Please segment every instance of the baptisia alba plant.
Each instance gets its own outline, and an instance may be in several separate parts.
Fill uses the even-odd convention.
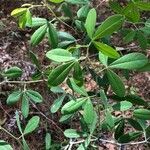
[[[126,145],[133,141],[143,137],[145,139],[139,142],[147,143],[150,137],[149,132],[150,128],[147,123],[150,117],[149,103],[130,91],[126,90],[125,81],[130,72],[143,72],[150,71],[150,65],[149,60],[146,55],[146,51],[149,44],[149,32],[146,31],[150,28],[149,20],[144,20],[140,17],[142,11],[150,11],[150,3],[137,0],[128,1],[126,6],[121,6],[118,2],[110,1],[109,6],[115,13],[107,18],[102,22],[98,23],[98,17],[96,9],[92,7],[90,0],[44,0],[40,5],[24,4],[19,8],[12,11],[11,16],[15,17],[19,22],[19,28],[31,28],[35,32],[31,35],[30,44],[32,48],[38,46],[46,38],[49,43],[49,50],[45,53],[45,57],[50,64],[55,64],[48,69],[43,67],[39,62],[38,58],[34,52],[30,50],[30,58],[38,70],[34,75],[38,77],[30,81],[24,81],[14,80],[21,76],[22,72],[21,68],[14,66],[1,74],[8,79],[2,83],[20,83],[24,86],[11,92],[7,99],[7,104],[12,105],[21,101],[21,112],[24,118],[28,120],[29,110],[30,103],[40,103],[42,106],[43,96],[39,92],[29,88],[26,85],[34,83],[44,82],[51,91],[59,96],[49,108],[50,108],[50,115],[59,112],[62,114],[58,119],[61,124],[71,124],[74,119],[77,120],[79,128],[70,127],[66,129],[62,129],[66,140],[65,144],[59,143],[59,149],[70,150],[74,148],[78,150],[94,149],[98,149],[98,141],[110,142],[100,136],[106,131],[111,133],[112,137],[110,143],[114,143],[119,146]],[[40,120],[39,116],[33,116],[28,123],[23,131],[21,126],[18,113],[16,113],[17,125],[22,136],[19,140],[24,150],[30,149],[30,143],[26,142],[25,136],[30,133],[38,127]],[[126,44],[132,41],[138,41],[141,51],[130,51],[123,52],[110,43],[110,37],[118,33],[122,33],[123,39]],[[53,16],[51,20],[44,18],[35,17],[31,11],[36,7],[44,7],[50,11]],[[92,78],[96,83],[96,91],[87,91],[85,84],[85,75],[90,72]],[[54,149],[55,143],[51,134],[47,132],[45,136],[45,150]],[[59,7],[63,13],[63,17],[57,16],[53,9],[52,5]],[[55,22],[63,25],[75,35],[57,28]],[[99,63],[99,68],[93,67],[92,62],[93,56],[91,53],[94,51],[95,60]],[[78,6],[77,17],[71,8],[73,4]],[[62,83],[68,86],[71,92],[68,92],[62,89]],[[126,126],[130,126],[134,131],[125,132]],[[4,143],[5,148],[10,147],[7,143],[1,140],[0,146]],[[120,117],[115,116],[116,111],[122,112]],[[134,28],[126,28],[126,24],[131,24]],[[131,112],[130,116],[125,115],[127,111]],[[65,20],[69,20],[73,24],[68,24]],[[138,26],[142,21],[143,27]],[[115,101],[111,103],[110,99]]]

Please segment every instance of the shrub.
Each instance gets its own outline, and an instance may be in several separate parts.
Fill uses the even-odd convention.
[[[126,89],[124,81],[128,80],[129,72],[141,72],[150,71],[150,64],[148,59],[145,54],[150,42],[149,37],[150,21],[142,18],[143,12],[150,11],[150,3],[137,0],[129,1],[123,7],[116,1],[110,1],[109,6],[115,13],[102,22],[98,23],[96,9],[92,7],[90,0],[45,0],[40,5],[24,4],[19,8],[12,11],[11,16],[17,18],[20,28],[30,28],[35,30],[31,37],[30,43],[31,47],[36,47],[44,38],[48,39],[50,49],[45,55],[49,62],[53,62],[54,66],[45,69],[39,62],[38,58],[34,52],[30,50],[30,56],[31,60],[36,67],[37,72],[33,75],[37,77],[29,81],[21,81],[17,80],[22,74],[22,70],[15,66],[3,72],[2,75],[7,78],[0,84],[10,83],[23,85],[17,90],[15,89],[8,97],[6,104],[11,105],[21,101],[21,113],[26,120],[29,114],[29,103],[36,104],[40,102],[42,106],[43,97],[38,91],[28,88],[27,84],[44,82],[51,91],[59,96],[50,107],[51,113],[61,112],[60,123],[69,123],[75,118],[80,126],[79,128],[59,129],[64,131],[64,135],[67,140],[66,146],[59,142],[60,149],[71,150],[73,147],[79,150],[90,149],[97,149],[98,143],[97,141],[114,143],[120,147],[128,144],[138,138],[143,137],[143,141],[133,143],[131,144],[147,143],[150,136],[149,131],[148,120],[150,120],[150,115],[149,104],[137,95],[133,94]],[[30,149],[25,139],[27,134],[31,133],[38,127],[40,120],[40,116],[33,116],[28,122],[23,131],[21,126],[18,112],[16,112],[17,125],[21,135],[19,139],[12,135],[2,127],[0,129],[5,131],[17,140],[22,145],[23,149]],[[121,34],[123,38],[123,42],[127,44],[133,41],[137,41],[141,51],[128,52],[130,51],[122,51],[111,44],[110,39],[114,34],[116,35]],[[54,18],[50,20],[44,18],[34,17],[32,11],[36,7],[44,7],[50,11]],[[85,87],[85,79],[86,73],[90,73],[93,79],[96,83],[96,91],[88,91]],[[54,149],[55,142],[48,131],[45,136],[45,149]],[[56,28],[55,23],[57,21],[67,27],[74,35]],[[64,15],[59,17],[53,10],[52,4],[59,6]],[[112,133],[112,140],[110,141],[99,136],[105,131]],[[69,93],[61,88],[63,82],[72,90]],[[99,63],[99,68],[95,68],[92,63],[93,56]],[[72,5],[77,5],[78,10],[76,17],[72,9]],[[126,125],[130,125],[135,131],[125,132]],[[9,145],[1,140],[0,146],[7,148]],[[115,111],[121,112],[121,117],[115,117]],[[72,24],[71,26],[64,20],[69,20]],[[131,112],[131,116],[126,115],[127,111]],[[109,88],[111,86],[112,93]],[[113,104],[110,100],[114,100]]]

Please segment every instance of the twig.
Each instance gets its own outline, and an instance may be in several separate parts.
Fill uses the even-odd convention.
[[[19,138],[16,137],[4,128],[1,126],[0,125],[0,130],[4,131],[6,133],[11,137],[14,139],[23,147],[20,141],[19,142]]]
[[[74,145],[82,143],[86,142],[84,141],[86,140],[82,140],[74,142],[71,138],[70,141],[68,145],[66,146],[64,150],[71,150],[73,146]],[[91,139],[90,142],[97,141],[99,139],[95,138],[97,139]]]
[[[129,145],[136,145],[140,144],[149,143],[147,138],[147,140],[140,141],[138,142],[124,143],[119,143],[115,141],[111,141],[102,139],[98,139],[99,141],[109,143],[120,146]]]
[[[1,108],[4,112],[5,113],[10,117],[11,117],[7,111],[3,108],[1,101],[0,102],[0,106]]]
[[[72,30],[77,34],[76,30],[72,27],[66,23],[58,17],[57,16],[49,5],[49,3],[48,5],[46,1],[44,1],[44,5],[49,9],[52,14],[58,21],[62,23],[66,26]]]
[[[42,82],[46,82],[48,80],[42,80],[28,81],[11,81],[8,80],[0,82],[0,85],[7,84],[5,83],[16,84],[30,84]]]
[[[30,101],[33,106],[40,114],[42,116],[48,120],[50,122],[58,129],[63,133],[63,131],[54,121],[47,117],[44,113],[39,110],[35,104],[31,101]]]
[[[104,3],[105,1],[106,3],[106,0],[102,0],[97,6],[96,9],[98,9],[98,7]]]

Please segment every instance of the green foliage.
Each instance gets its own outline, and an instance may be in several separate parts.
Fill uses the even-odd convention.
[[[95,9],[91,9],[88,14],[85,24],[85,27],[87,31],[89,37],[92,38],[94,33],[96,22],[96,10]]]
[[[101,52],[105,55],[111,58],[116,58],[120,57],[119,53],[114,49],[111,47],[105,44],[98,42],[94,42],[95,47]]]
[[[46,33],[47,27],[47,25],[42,25],[44,26],[39,27],[34,33],[31,37],[31,45],[34,46],[38,45],[43,39]]]
[[[132,53],[128,54],[118,59],[109,65],[109,68],[129,69],[129,70],[141,68],[148,63],[148,60],[146,56],[140,53]]]
[[[45,149],[48,150],[51,148],[51,135],[48,133],[46,133],[45,142],[46,146]]]
[[[116,92],[114,93],[121,97],[123,97],[125,94],[125,88],[124,84],[119,76],[114,72],[110,70],[107,71],[107,76],[113,91]]]
[[[150,21],[141,17],[141,12],[150,11],[150,3],[137,0],[132,1],[128,1],[122,6],[118,1],[110,1],[109,6],[116,14],[109,16],[103,22],[98,22],[97,10],[91,6],[91,0],[47,0],[39,5],[29,4],[25,4],[18,8],[12,11],[11,16],[18,19],[20,28],[29,28],[34,30],[31,36],[30,43],[31,49],[39,45],[43,40],[49,42],[49,51],[46,46],[44,53],[50,66],[46,67],[41,64],[37,55],[30,50],[29,57],[37,70],[32,81],[19,81],[24,71],[17,67],[12,67],[6,70],[1,73],[4,78],[4,82],[21,84],[8,95],[7,102],[8,105],[19,103],[24,122],[20,121],[19,113],[16,111],[16,121],[21,137],[16,139],[21,143],[23,150],[31,150],[26,140],[26,136],[36,130],[41,123],[39,116],[33,116],[30,113],[30,104],[36,105],[43,102],[43,97],[46,97],[33,89],[33,86],[27,85],[33,83],[38,85],[41,81],[47,86],[47,90],[50,90],[58,96],[53,102],[50,98],[51,104],[49,113],[51,117],[60,116],[53,123],[58,121],[62,124],[67,124],[68,129],[63,128],[61,131],[64,135],[66,139],[57,144],[53,140],[53,133],[50,133],[47,127],[44,137],[46,150],[53,149],[58,146],[61,150],[66,144],[65,149],[77,148],[77,150],[93,149],[91,147],[98,147],[97,143],[99,134],[107,131],[111,132],[118,143],[129,143],[140,137],[149,136],[149,128],[147,124],[150,119],[149,103],[144,100],[135,94],[126,86],[127,74],[129,78],[133,71],[143,72],[150,71],[150,65],[149,60],[146,55],[147,49],[150,45],[149,37]],[[117,48],[111,41],[115,32],[115,35],[121,34],[124,44],[129,44],[132,42],[137,42],[139,47],[135,50],[122,50]],[[49,10],[54,18],[47,18],[33,17],[35,12],[31,10],[36,7],[43,7]],[[95,81],[95,89],[88,91],[85,82],[86,74],[91,74],[91,78]],[[0,149],[13,149],[5,141],[0,140]],[[58,30],[62,23],[71,33],[60,30]],[[134,128],[135,132],[126,132],[128,126]],[[117,111],[121,112],[121,117],[117,118],[114,113]],[[55,6],[59,7],[59,13],[52,10]],[[125,111],[130,111],[133,116],[126,116]],[[78,128],[73,130],[73,124],[75,120]],[[96,61],[99,65],[95,67],[92,62]],[[48,118],[43,112],[39,112],[42,116]],[[93,56],[98,56],[95,60],[92,60]],[[72,11],[75,6],[77,13]],[[62,87],[68,88],[70,90],[64,90]],[[48,104],[45,99],[46,104]]]
[[[17,78],[21,76],[22,74],[22,70],[18,67],[12,67],[10,68],[3,73],[3,76],[10,78]]]
[[[119,29],[122,25],[124,21],[124,17],[121,15],[114,15],[112,16],[111,16],[107,19],[99,26],[94,35],[94,39],[97,39],[110,35]]]
[[[12,150],[14,149],[10,146],[12,145],[10,145],[6,142],[2,140],[0,140],[0,149],[5,150]]]
[[[46,56],[50,59],[57,62],[63,62],[70,61],[75,59],[75,57],[72,57],[72,54],[66,50],[64,49],[59,49],[61,48],[57,49],[51,50],[46,53]]]
[[[28,122],[28,123],[25,128],[23,133],[24,135],[28,134],[32,132],[38,127],[40,120],[41,119],[37,116],[35,116],[31,118]]]

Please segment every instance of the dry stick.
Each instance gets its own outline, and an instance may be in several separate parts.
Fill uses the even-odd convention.
[[[23,146],[19,140],[20,139],[16,137],[4,128],[1,126],[0,125],[0,130],[4,131],[6,133],[11,137],[14,138],[23,148]]]
[[[73,143],[72,138],[69,143],[66,147],[65,150],[68,150],[66,149],[71,150],[73,145],[79,144],[85,142],[85,140],[82,140],[74,142]],[[95,139],[91,139],[90,142],[93,142],[99,140],[97,138]]]
[[[102,139],[98,139],[99,141],[109,143],[120,146],[129,145],[136,145],[140,144],[149,143],[147,140],[149,139],[142,141],[130,143],[118,143],[114,141],[111,141]]]
[[[42,116],[52,123],[55,127],[56,125],[57,130],[58,128],[63,134],[63,131],[54,121],[47,117],[44,113],[39,110],[35,104],[31,101],[30,101],[33,106],[41,115]]]
[[[48,81],[46,80],[38,80],[34,81],[4,81],[0,83],[0,85],[7,83],[18,84],[25,84],[23,85],[29,84],[43,82]],[[36,106],[35,104],[31,102],[35,109],[36,108],[39,112],[40,114],[48,120],[54,125],[63,133],[63,131],[54,121],[50,119],[46,116],[45,115],[45,114],[40,111]]]
[[[49,3],[48,5],[46,1],[44,1],[44,5],[50,10],[53,15],[58,21],[62,23],[66,26],[70,28],[72,30],[77,34],[76,30],[72,27],[63,21],[58,17],[57,16],[49,5]]]
[[[7,111],[3,108],[1,101],[0,102],[0,106],[1,108],[4,112],[5,113],[10,117],[11,117]]]
[[[97,6],[96,9],[98,9],[98,7],[104,3],[105,1],[106,3],[106,0],[102,0]]]
[[[5,80],[7,81],[0,82],[0,85],[2,85],[6,83],[15,84],[30,84],[42,82],[46,82],[48,80],[42,80],[28,81],[13,81]]]

